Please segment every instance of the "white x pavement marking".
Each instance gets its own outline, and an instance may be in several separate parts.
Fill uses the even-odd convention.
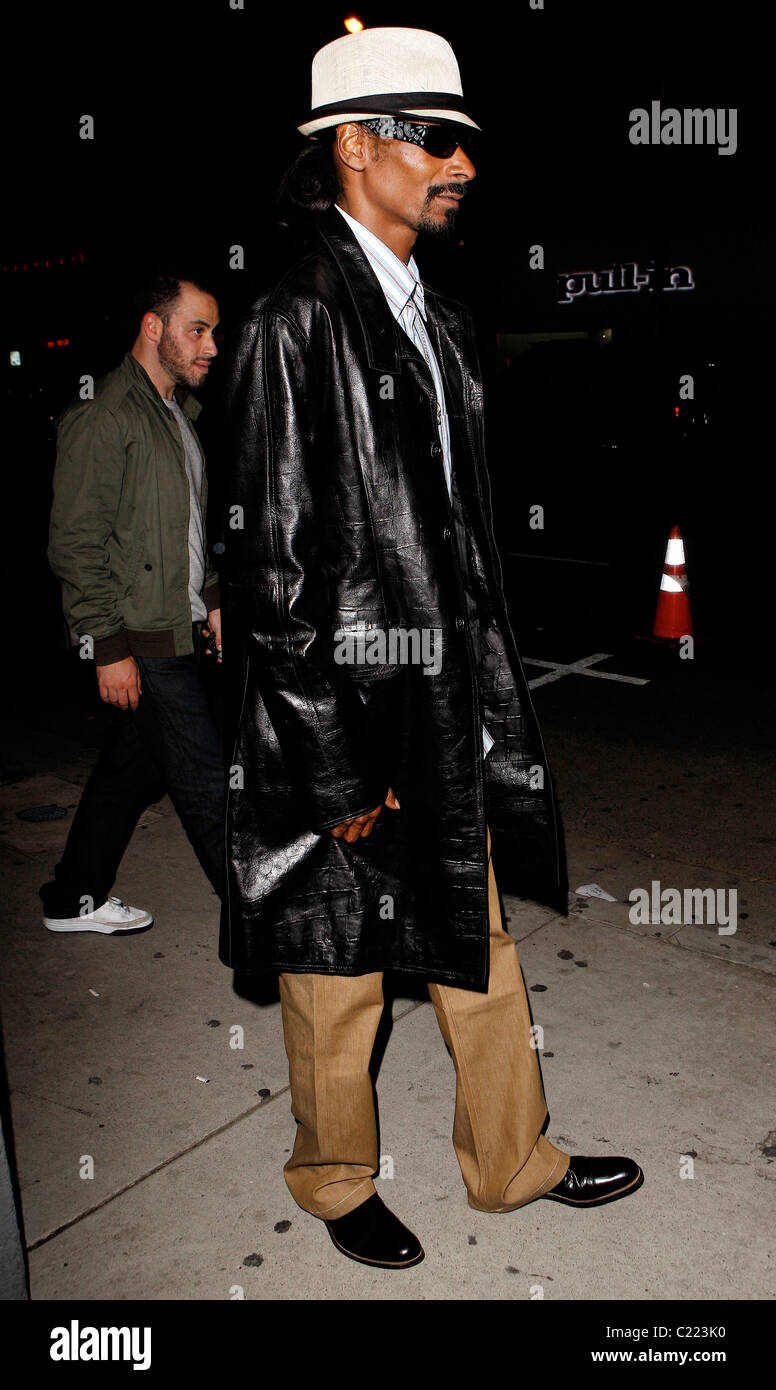
[[[549,668],[548,673],[528,681],[528,687],[532,689],[560,679],[569,674],[581,674],[622,683],[641,685],[648,684],[648,680],[612,673],[608,673],[589,669],[593,664],[610,658],[612,654],[599,653],[572,663],[565,664],[525,657],[523,659],[523,664]]]

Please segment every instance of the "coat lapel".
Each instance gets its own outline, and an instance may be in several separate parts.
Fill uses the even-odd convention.
[[[401,375],[402,371],[409,371],[435,408],[436,398],[432,377],[425,359],[395,319],[375,274],[355,235],[333,205],[317,222],[317,230],[340,269],[363,333],[370,368],[378,372]],[[475,426],[474,416],[481,403],[480,389],[467,369],[463,341],[463,327],[458,312],[424,282],[426,324],[443,378],[451,429],[457,484],[462,494],[477,497]]]
[[[399,374],[402,367],[402,355],[399,335],[406,336],[394,319],[382,289],[358,241],[345,221],[333,206],[317,221],[318,232],[340,269],[362,329],[370,368],[382,373]]]
[[[462,341],[462,325],[458,314],[447,305],[437,293],[424,285],[425,302],[427,311],[427,326],[442,374],[450,423],[454,470],[459,491],[464,495],[478,497],[480,491],[477,480],[477,428],[478,414],[481,404],[481,390],[468,369]]]

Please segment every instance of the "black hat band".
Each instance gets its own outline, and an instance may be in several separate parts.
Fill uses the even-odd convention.
[[[449,110],[460,115],[463,110],[463,97],[447,92],[425,92],[386,93],[346,99],[314,108],[306,119],[305,124],[330,115],[339,114],[346,115],[349,109],[356,112],[413,116],[413,108]]]

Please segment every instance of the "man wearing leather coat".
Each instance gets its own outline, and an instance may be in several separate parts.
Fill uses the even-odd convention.
[[[299,1206],[324,1220],[339,1251],[362,1262],[398,1269],[423,1259],[422,1245],[377,1196],[373,1180],[379,1161],[369,1063],[383,1005],[382,973],[391,968],[425,979],[458,1078],[453,1140],[471,1207],[507,1212],[545,1195],[578,1206],[610,1201],[641,1185],[641,1171],[630,1159],[569,1157],[544,1137],[547,1111],[516,948],[503,926],[493,863],[503,885],[567,911],[565,860],[550,770],[507,616],[493,533],[483,441],[482,385],[470,313],[421,280],[412,252],[418,233],[449,233],[475,171],[470,143],[478,128],[464,106],[455,56],[445,40],[421,30],[375,29],[334,41],[316,54],[307,145],[284,181],[285,197],[309,219],[308,245],[300,261],[248,313],[232,345],[227,398],[225,650],[239,660],[227,818],[229,882],[220,957],[237,970],[278,970],[297,1137],[284,1175]]]

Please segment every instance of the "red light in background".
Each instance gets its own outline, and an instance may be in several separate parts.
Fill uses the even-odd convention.
[[[675,417],[678,417],[680,412],[679,411],[679,407],[675,405],[674,411]]]
[[[85,265],[85,258],[83,253],[77,252],[66,257],[62,257],[40,261],[26,262],[15,264],[11,268],[10,264],[1,266],[4,272],[8,272],[12,268],[14,272],[22,271],[26,272],[32,269],[57,267],[55,265],[64,266],[74,264]]]

